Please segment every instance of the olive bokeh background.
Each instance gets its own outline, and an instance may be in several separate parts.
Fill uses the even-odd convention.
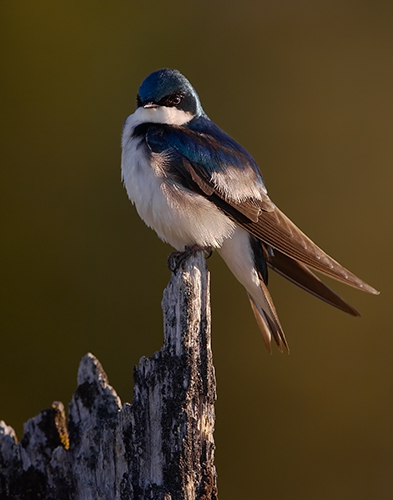
[[[89,350],[99,358],[123,402],[132,400],[132,370],[142,355],[152,355],[162,344],[161,296],[169,277],[165,258],[171,249],[140,221],[120,182],[120,137],[123,120],[134,110],[137,89],[144,76],[161,67],[174,67],[183,72],[197,89],[207,114],[252,153],[261,169],[274,202],[327,252],[382,292],[378,298],[332,282],[332,286],[362,313],[362,318],[352,318],[310,296],[276,276],[271,277],[271,290],[291,348],[291,355],[267,354],[244,292],[217,255],[211,257],[213,348],[218,384],[216,435],[219,496],[223,500],[250,498],[342,500],[389,499],[393,497],[393,365],[391,260],[393,197],[393,2],[376,0],[168,1],[66,1],[0,2],[1,72],[1,248],[0,417],[22,434],[22,423],[58,399],[67,404],[75,387],[79,359]]]

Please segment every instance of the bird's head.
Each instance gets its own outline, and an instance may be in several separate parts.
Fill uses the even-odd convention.
[[[175,116],[179,117],[177,121],[181,121],[181,116],[184,116],[184,121],[188,121],[193,117],[203,115],[203,110],[198,95],[190,83],[178,70],[165,68],[156,71],[147,76],[140,86],[137,98],[137,109],[141,108],[152,111],[156,110],[167,111],[162,115]]]

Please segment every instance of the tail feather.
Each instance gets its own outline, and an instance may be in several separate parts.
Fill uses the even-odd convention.
[[[237,227],[231,238],[227,239],[218,251],[232,272],[242,285],[246,288],[252,309],[259,327],[262,333],[264,341],[269,351],[271,351],[271,338],[273,337],[280,351],[286,350],[289,351],[287,342],[282,328],[271,296],[265,283],[267,281],[266,268],[266,260],[260,245],[253,243],[254,236],[249,235],[243,228]]]
[[[256,320],[258,326],[262,334],[263,339],[266,347],[270,354],[272,353],[271,342],[271,333],[269,325],[264,314],[262,310],[256,303],[250,294],[247,292],[248,297],[250,301],[250,304]]]
[[[266,285],[261,280],[260,285],[260,291],[263,296],[261,301],[259,300],[248,292],[247,292],[254,315],[263,337],[265,344],[270,353],[271,351],[271,337],[273,337],[278,348],[282,353],[285,349],[289,354],[289,347],[283,330],[278,317],[273,301]]]
[[[267,348],[271,353],[271,344],[273,339],[282,353],[285,349],[289,353],[288,344],[277,314],[273,301],[267,286],[268,276],[267,269],[269,267],[293,283],[317,297],[353,316],[359,316],[359,313],[319,279],[308,267],[313,264],[289,255],[285,251],[273,249],[250,234],[243,228],[238,226],[233,233],[231,238],[226,239],[223,244],[218,250],[224,260],[237,279],[246,289],[253,312]],[[328,275],[326,270],[318,269]],[[314,256],[317,261],[318,252]],[[364,290],[371,291],[364,286]],[[336,275],[331,277],[338,279]]]

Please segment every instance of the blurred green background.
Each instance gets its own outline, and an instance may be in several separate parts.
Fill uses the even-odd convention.
[[[132,369],[142,355],[151,355],[162,346],[161,296],[170,275],[165,263],[170,250],[139,219],[120,182],[120,137],[123,120],[134,110],[136,93],[141,80],[154,69],[167,66],[181,70],[193,83],[209,116],[250,151],[261,167],[273,201],[325,250],[383,293],[377,298],[338,284],[332,286],[362,313],[362,318],[353,318],[320,302],[274,275],[270,287],[291,347],[291,355],[267,354],[244,292],[216,254],[208,261],[212,276],[213,349],[218,383],[216,435],[219,499],[267,498],[272,499],[393,499],[393,364],[391,262],[393,195],[393,3],[389,1],[318,0],[234,1],[70,1],[0,2],[1,72],[1,256],[0,417],[22,434],[22,423],[58,399],[67,404],[76,385],[77,364],[88,350],[99,358],[123,402],[132,400]]]

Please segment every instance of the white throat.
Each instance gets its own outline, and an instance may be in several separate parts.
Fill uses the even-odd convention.
[[[192,114],[176,108],[172,107],[159,106],[154,108],[147,108],[139,107],[129,118],[130,120],[131,116],[134,126],[141,123],[146,123],[148,122],[165,124],[181,126],[188,122],[193,118]]]

